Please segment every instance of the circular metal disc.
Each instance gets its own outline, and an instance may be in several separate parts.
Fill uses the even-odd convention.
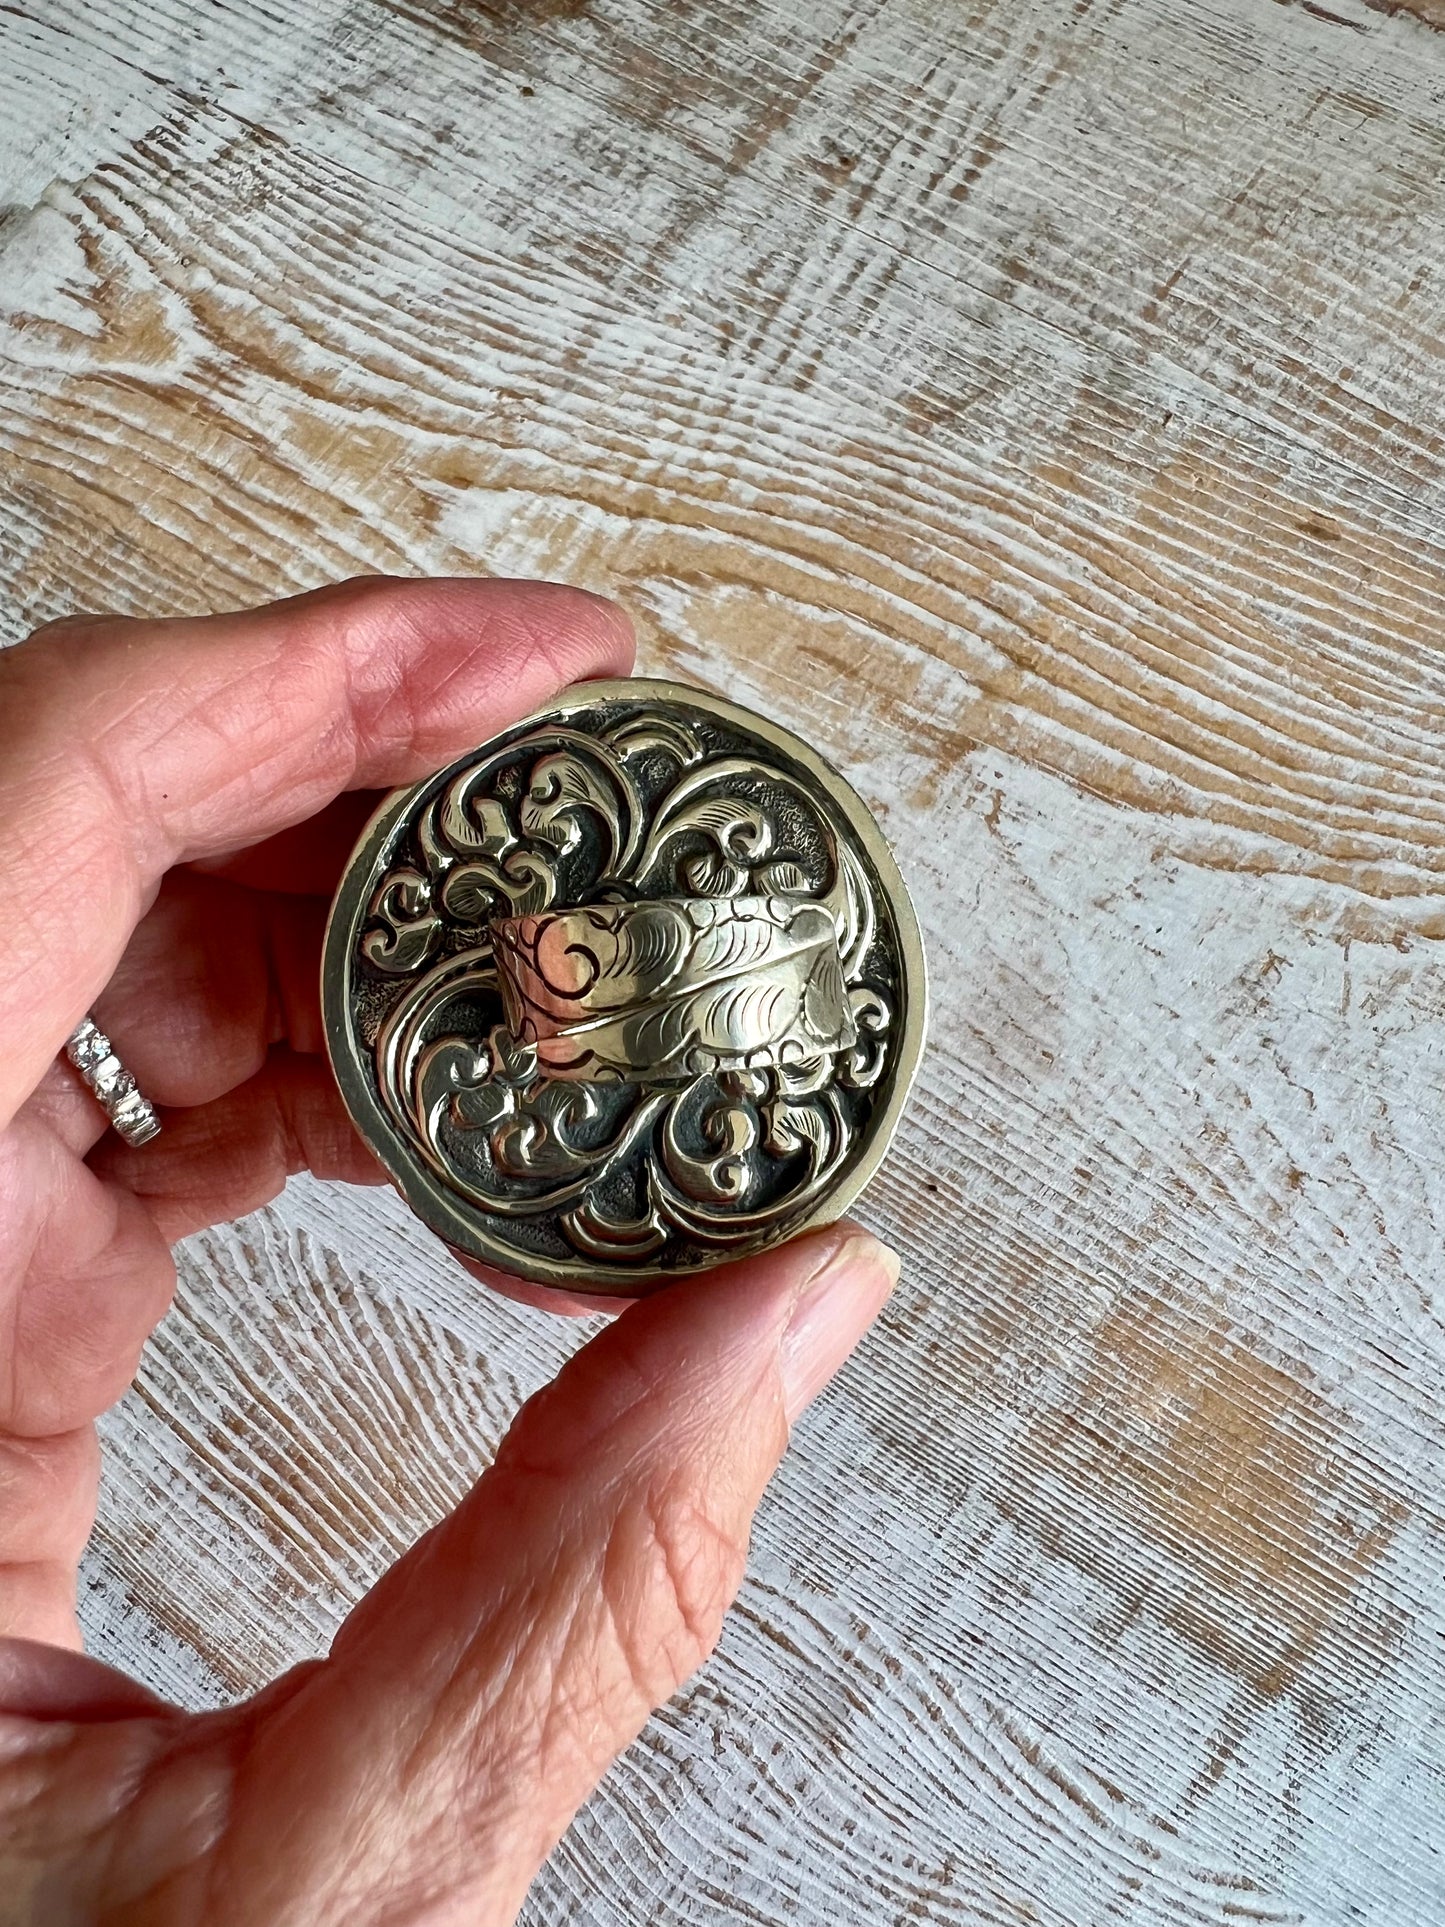
[[[887,1149],[921,1054],[926,1018],[925,963],[916,919],[892,856],[862,800],[820,756],[784,729],[698,689],[644,680],[586,683],[378,809],[350,859],[333,906],[323,954],[322,991],[328,1047],[343,1096],[358,1127],[416,1213],[459,1253],[537,1282],[625,1296],[771,1245],[843,1215]]]

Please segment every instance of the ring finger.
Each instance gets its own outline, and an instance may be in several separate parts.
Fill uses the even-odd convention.
[[[137,926],[115,973],[95,1006],[95,1018],[146,1095],[160,1107],[187,1107],[213,1102],[257,1074],[273,1045],[284,1044],[301,1056],[323,1050],[317,977],[327,906],[324,898],[258,889],[182,869],[170,872],[151,908]],[[57,1059],[26,1108],[42,1117],[82,1156],[105,1134],[106,1117],[70,1067]]]

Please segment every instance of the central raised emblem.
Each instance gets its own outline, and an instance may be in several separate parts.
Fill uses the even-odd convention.
[[[547,1076],[671,1083],[722,1070],[771,1068],[853,1048],[857,1033],[845,988],[834,920],[822,905],[776,896],[670,900],[616,904],[492,920],[491,933],[507,1024],[515,1037],[536,1047],[539,1070]]]

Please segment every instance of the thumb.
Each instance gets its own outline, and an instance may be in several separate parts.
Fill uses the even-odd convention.
[[[401,1561],[344,1624],[328,1660],[261,1705],[234,1789],[223,1850],[256,1918],[510,1922],[535,1872],[612,1759],[711,1650],[743,1574],[753,1510],[785,1447],[791,1422],[834,1373],[880,1309],[897,1276],[897,1258],[865,1233],[841,1225],[747,1263],[676,1285],[631,1307],[522,1410],[492,1467],[460,1508]]]

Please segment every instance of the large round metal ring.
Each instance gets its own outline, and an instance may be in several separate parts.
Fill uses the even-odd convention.
[[[537,1282],[632,1297],[675,1276],[757,1251],[843,1215],[882,1161],[920,1058],[926,1021],[925,968],[917,922],[897,868],[867,806],[815,750],[771,722],[702,691],[671,683],[635,680],[584,684],[380,808],[363,834],[339,886],[325,941],[322,990],[328,1047],[343,1096],[358,1127],[418,1216],[461,1254]]]

